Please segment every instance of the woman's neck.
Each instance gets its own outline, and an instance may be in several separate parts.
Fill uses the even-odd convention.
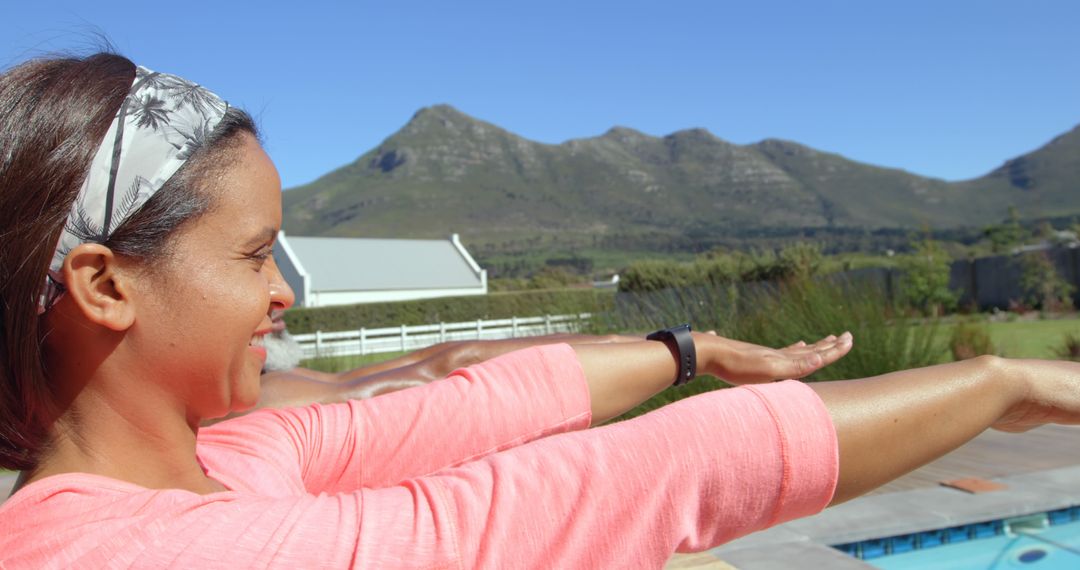
[[[221,484],[209,478],[198,461],[195,452],[198,425],[190,425],[182,410],[169,405],[165,398],[156,398],[152,392],[138,399],[109,393],[108,386],[92,382],[69,403],[54,425],[49,447],[39,464],[21,483],[26,484],[49,476],[77,472],[105,476],[152,489],[182,489],[201,494],[226,490]]]

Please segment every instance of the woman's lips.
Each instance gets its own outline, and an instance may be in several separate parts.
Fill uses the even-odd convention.
[[[249,345],[249,349],[251,350],[265,362],[267,356],[267,352],[265,346],[257,345]]]
[[[254,335],[249,343],[248,348],[254,352],[265,362],[267,355],[267,351],[263,341],[265,334],[268,334],[268,331],[259,331]]]

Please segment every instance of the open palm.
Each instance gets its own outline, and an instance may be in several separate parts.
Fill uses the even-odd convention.
[[[705,344],[715,344],[716,353],[722,355],[713,362],[706,362],[702,373],[714,375],[732,384],[760,383],[783,379],[802,378],[838,360],[849,352],[853,345],[851,333],[846,332],[839,336],[830,335],[810,345],[802,341],[784,348],[776,349],[712,335],[699,335],[695,341]]]

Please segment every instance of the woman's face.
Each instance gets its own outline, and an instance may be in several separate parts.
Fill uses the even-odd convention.
[[[135,338],[144,345],[138,353],[150,353],[166,392],[176,397],[190,420],[215,417],[254,406],[258,399],[260,374],[266,356],[261,337],[272,330],[271,311],[289,307],[294,297],[271,257],[272,247],[281,223],[281,188],[276,168],[253,136],[243,134],[244,142],[223,174],[213,183],[218,185],[211,210],[179,231],[172,244],[173,251],[151,277],[140,281],[138,294],[142,298],[133,328],[141,328]]]

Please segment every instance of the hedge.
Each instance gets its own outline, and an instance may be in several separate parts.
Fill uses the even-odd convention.
[[[579,313],[586,312],[592,313],[606,311],[613,306],[614,292],[610,290],[568,289],[494,293],[483,295],[437,298],[412,301],[364,304],[313,308],[297,308],[288,310],[284,317],[290,332],[297,335],[321,330],[326,332],[408,325],[419,325],[443,322],[462,322],[480,319],[493,319]]]

